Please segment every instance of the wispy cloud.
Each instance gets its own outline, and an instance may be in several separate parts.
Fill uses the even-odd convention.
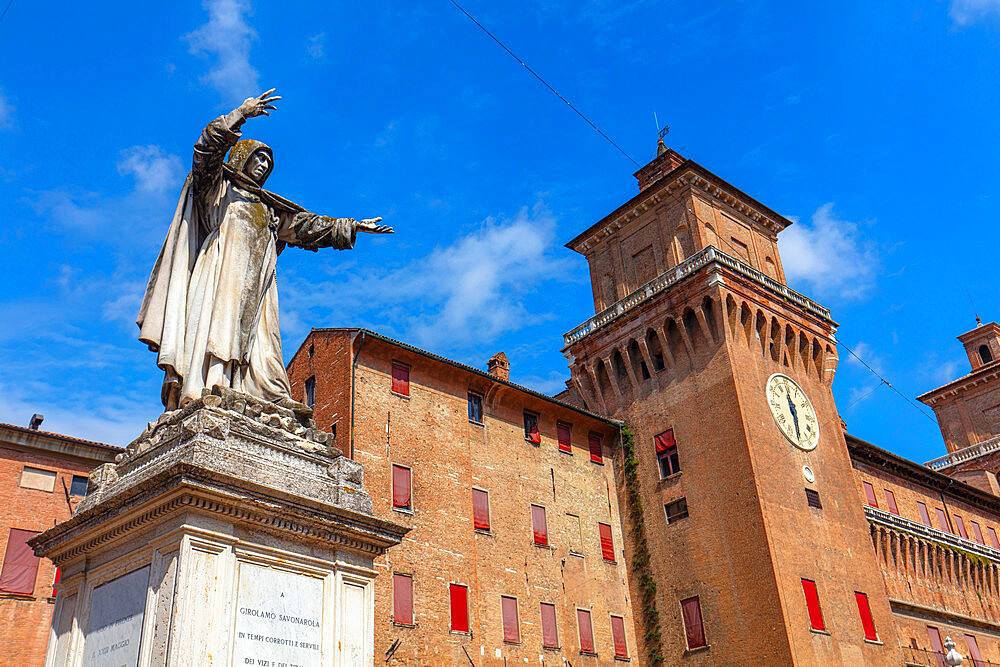
[[[963,27],[980,21],[1000,17],[1000,0],[952,0],[949,9],[949,15],[955,25]]]
[[[307,39],[306,46],[307,52],[311,58],[316,59],[322,58],[324,54],[325,32],[321,32]]]
[[[208,22],[183,37],[189,43],[190,52],[197,55],[206,54],[216,59],[208,72],[200,78],[202,82],[215,88],[226,101],[234,103],[259,92],[258,71],[250,64],[250,50],[258,35],[246,20],[250,10],[249,2],[245,0],[204,0],[203,5],[209,14]]]
[[[4,129],[13,127],[14,121],[14,115],[15,107],[10,103],[2,89],[0,89],[0,129]]]
[[[832,202],[820,207],[813,215],[810,223],[797,222],[782,232],[779,238],[779,247],[786,277],[790,283],[806,282],[810,292],[823,296],[838,296],[847,300],[862,297],[873,285],[879,266],[879,259],[876,244],[862,235],[858,224],[840,219],[834,214]]]

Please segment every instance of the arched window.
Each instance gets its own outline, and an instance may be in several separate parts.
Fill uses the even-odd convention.
[[[989,363],[993,361],[993,357],[991,352],[988,346],[984,344],[978,348],[978,353],[983,364]]]

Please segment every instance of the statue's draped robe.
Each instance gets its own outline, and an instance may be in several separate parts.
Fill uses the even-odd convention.
[[[330,218],[309,213],[261,188],[243,174],[243,166],[254,152],[271,150],[259,142],[242,141],[232,150],[228,165],[224,164],[225,153],[239,141],[242,118],[229,116],[218,118],[206,127],[194,149],[193,168],[187,179],[165,241],[151,275],[139,315],[140,339],[157,353],[157,364],[165,373],[162,398],[166,410],[174,409],[201,395],[203,388],[222,385],[274,402],[291,396],[281,352],[278,321],[278,296],[274,274],[277,255],[286,244],[314,250],[322,247],[353,248],[357,224],[351,219]]]

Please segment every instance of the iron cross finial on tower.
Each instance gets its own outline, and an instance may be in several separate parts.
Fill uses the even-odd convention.
[[[664,136],[669,133],[669,125],[666,125],[660,128],[656,114],[654,110],[654,121],[658,130],[658,136],[659,134],[657,149],[657,155],[660,155],[667,151],[664,141]]]

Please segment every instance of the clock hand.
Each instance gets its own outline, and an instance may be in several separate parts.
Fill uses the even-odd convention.
[[[793,419],[795,427],[797,438],[801,440],[801,434],[798,421],[796,408],[790,397],[790,395],[786,392],[786,397],[789,409]]]

